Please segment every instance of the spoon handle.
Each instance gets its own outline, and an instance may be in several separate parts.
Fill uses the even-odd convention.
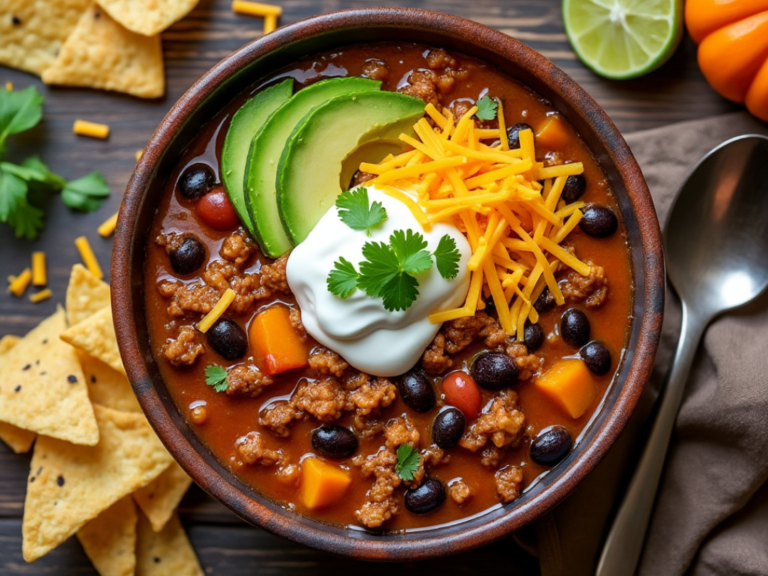
[[[607,538],[596,571],[596,576],[627,576],[635,573],[643,546],[655,499],[671,435],[692,363],[708,320],[701,315],[694,314],[683,304],[681,335],[660,403],[657,415],[641,458]]]

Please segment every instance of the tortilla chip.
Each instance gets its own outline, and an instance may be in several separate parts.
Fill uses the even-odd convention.
[[[75,27],[81,15],[90,4],[90,0],[0,0],[0,64],[16,68],[39,75],[54,62],[63,44]]]
[[[79,349],[78,354],[85,377],[90,398],[93,403],[120,411],[131,412],[141,412],[141,408],[130,384],[126,376],[99,360],[90,356]]]
[[[102,576],[133,576],[136,567],[137,515],[136,507],[130,497],[124,497],[85,525],[77,532],[77,536],[84,550],[98,572]]]
[[[150,484],[135,492],[133,496],[136,502],[149,520],[155,532],[160,532],[169,520],[192,483],[191,479],[175,461],[168,469]]]
[[[29,452],[37,434],[0,421],[0,439],[13,450],[17,454]],[[0,356],[11,349],[22,338],[12,335],[7,335],[0,339]]]
[[[91,356],[102,361],[117,371],[124,375],[125,371],[118,348],[113,324],[111,307],[107,306],[83,321],[69,328],[61,334],[61,339],[71,345],[82,350]]]
[[[136,576],[203,576],[203,571],[177,515],[173,515],[162,532],[154,532],[149,522],[143,514],[139,514],[137,534],[137,565]]]
[[[60,306],[53,315],[42,322],[6,353],[0,356],[0,420],[30,431],[75,443],[92,446],[98,442],[99,434],[86,386],[84,375],[74,349],[61,341],[59,337],[66,327],[65,314]]]
[[[25,560],[29,562],[41,557],[76,533],[85,523],[95,518],[114,503],[157,478],[173,461],[142,414],[115,411],[98,405],[94,409],[100,432],[100,441],[96,447],[79,446],[44,436],[38,438],[31,463],[22,527],[23,541],[22,549]]]
[[[152,36],[158,34],[166,29],[171,25],[185,16],[198,4],[199,0],[96,0],[101,7],[115,20],[129,30],[147,36]]]
[[[165,85],[162,50],[160,36],[148,37],[127,30],[117,23],[106,13],[92,6],[83,13],[76,27],[63,46],[56,61],[42,73],[44,83],[105,89],[126,93],[143,98],[156,98],[164,95]]]
[[[0,355],[6,352],[12,348],[17,343],[21,340],[21,337],[13,335],[7,335],[0,338]]]
[[[66,294],[66,309],[69,326],[73,326],[81,322],[105,307],[110,305],[110,289],[108,284],[95,276],[81,264],[75,264],[72,268]]]

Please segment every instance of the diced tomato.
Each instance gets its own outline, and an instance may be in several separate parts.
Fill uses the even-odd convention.
[[[447,375],[442,382],[442,390],[446,404],[454,406],[463,412],[468,421],[477,417],[480,411],[482,401],[480,389],[471,376],[465,372],[457,371]]]
[[[239,219],[235,210],[225,191],[222,186],[216,186],[207,194],[200,199],[197,204],[195,209],[202,220],[208,225],[217,230],[229,230],[234,228],[239,224]]]

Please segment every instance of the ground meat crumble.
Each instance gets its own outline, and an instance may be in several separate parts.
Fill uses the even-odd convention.
[[[162,348],[162,353],[169,362],[174,366],[179,367],[192,365],[200,355],[204,354],[206,350],[204,345],[199,340],[198,333],[192,326],[181,326],[179,333],[175,339],[169,339]]]
[[[497,447],[516,446],[522,438],[524,431],[525,418],[522,412],[516,408],[518,397],[515,391],[507,389],[500,392],[495,396],[491,405],[467,430],[459,442],[460,446],[474,452],[485,446],[489,440]]]
[[[498,495],[502,502],[506,503],[514,500],[520,495],[523,478],[523,474],[520,468],[513,466],[508,466],[497,471],[494,476]]]
[[[463,504],[472,494],[470,487],[463,480],[459,479],[451,483],[449,487],[449,492],[451,497],[456,504]]]
[[[583,276],[575,271],[569,271],[564,280],[558,284],[566,300],[572,302],[583,302],[586,306],[591,308],[601,306],[607,297],[608,287],[607,279],[603,267],[594,265],[589,262],[590,270],[588,276]]]
[[[261,372],[258,367],[252,364],[243,364],[232,367],[228,372],[227,377],[228,386],[226,392],[229,396],[240,396],[252,398],[256,398],[269,386],[273,383],[273,379],[269,376]]]
[[[267,448],[264,438],[259,432],[252,431],[239,439],[236,445],[237,453],[244,463],[251,465],[271,466],[282,460],[282,455],[281,451]]]
[[[394,514],[398,512],[398,504],[394,496],[394,491],[403,482],[395,469],[397,462],[397,455],[384,447],[375,454],[365,458],[358,456],[352,462],[360,467],[363,476],[375,476],[374,482],[366,496],[366,501],[361,508],[355,512],[358,521],[369,528],[378,528]]]
[[[321,422],[328,423],[335,421],[341,416],[347,406],[347,392],[335,378],[330,377],[315,381],[303,380],[299,385],[290,400],[290,405],[297,411],[309,414]]]
[[[481,311],[472,316],[449,321],[444,323],[440,331],[422,356],[422,366],[427,373],[434,374],[442,374],[454,365],[449,355],[457,354],[479,339],[483,340],[486,346],[493,349],[503,345],[508,340],[508,336],[496,319]]]

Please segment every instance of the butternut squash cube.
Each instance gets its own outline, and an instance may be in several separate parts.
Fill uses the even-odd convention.
[[[540,129],[536,135],[537,145],[550,149],[559,149],[567,145],[570,139],[567,129],[562,118],[558,115],[551,115]]]
[[[274,305],[261,312],[254,318],[249,327],[249,338],[253,354],[259,367],[266,373],[272,375],[308,365],[309,351],[290,321],[290,311],[285,305]]]
[[[300,489],[300,500],[309,510],[315,510],[333,504],[341,499],[351,483],[351,478],[347,472],[338,466],[330,464],[314,457],[303,459],[302,466],[302,477]]]
[[[568,415],[575,419],[583,415],[592,404],[595,397],[595,386],[592,375],[584,362],[580,359],[570,359],[561,359],[539,378],[536,382],[536,386],[543,392]]]

